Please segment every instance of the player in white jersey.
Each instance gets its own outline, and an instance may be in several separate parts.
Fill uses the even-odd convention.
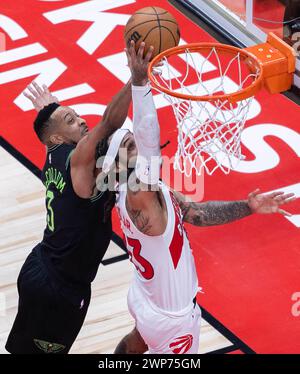
[[[137,329],[147,344],[151,353],[197,353],[199,344],[200,320],[200,310],[194,299],[198,290],[198,281],[192,252],[184,229],[181,211],[178,203],[175,197],[168,187],[162,183],[158,183],[159,188],[158,197],[159,210],[163,208],[165,215],[161,229],[157,231],[157,235],[152,235],[152,224],[144,222],[142,217],[137,225],[135,209],[136,205],[127,204],[127,190],[120,190],[117,202],[117,207],[130,259],[135,267],[134,277],[128,295],[128,304],[129,310],[136,322]]]
[[[128,295],[128,308],[136,323],[135,329],[120,342],[114,353],[142,353],[148,349],[150,353],[198,353],[201,313],[195,299],[198,287],[197,276],[193,256],[185,230],[183,221],[200,226],[214,225],[228,223],[254,213],[269,213],[278,212],[284,214],[289,214],[278,207],[282,204],[294,200],[294,195],[281,192],[263,195],[257,190],[248,196],[248,200],[239,201],[195,203],[186,200],[182,194],[172,191],[159,179],[160,171],[160,136],[157,115],[147,77],[147,68],[152,52],[151,47],[144,59],[144,44],[136,54],[133,41],[127,53],[128,63],[132,73],[133,123],[133,133],[127,129],[118,129],[108,141],[106,156],[101,162],[102,174],[109,174],[116,158],[119,181],[117,207],[130,259],[135,266],[134,277]],[[122,164],[126,172],[126,177],[122,182]],[[134,166],[130,169],[129,162],[136,158]],[[125,149],[125,156],[119,152],[120,149]]]

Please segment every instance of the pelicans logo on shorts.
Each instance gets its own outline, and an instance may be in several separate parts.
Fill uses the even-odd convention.
[[[187,352],[192,346],[193,342],[193,336],[190,334],[187,335],[178,337],[169,345],[169,347],[175,355],[176,354],[183,354]]]
[[[52,343],[45,341],[37,339],[33,339],[35,344],[38,348],[46,353],[56,353],[61,351],[66,348],[65,347],[65,346],[60,344],[54,343]]]

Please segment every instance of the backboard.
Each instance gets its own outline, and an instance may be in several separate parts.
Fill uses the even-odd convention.
[[[273,32],[277,35],[282,38],[295,49],[298,56],[296,67],[296,73],[294,79],[294,85],[300,89],[300,0],[197,0],[177,0],[177,2],[188,8],[216,29],[236,46],[243,47],[248,47],[266,41],[268,32]]]

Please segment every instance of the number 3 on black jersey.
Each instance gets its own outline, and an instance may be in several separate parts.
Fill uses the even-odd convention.
[[[47,225],[49,230],[53,232],[54,230],[54,214],[51,204],[54,198],[54,194],[52,191],[48,190],[47,191],[46,195],[47,209]]]

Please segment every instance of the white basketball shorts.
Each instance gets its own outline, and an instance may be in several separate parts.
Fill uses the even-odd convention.
[[[130,288],[127,299],[129,311],[132,316],[135,320],[137,329],[148,346],[149,350],[149,354],[198,354],[201,319],[201,310],[197,304],[191,306],[188,312],[182,315],[175,315],[153,308],[140,292],[135,292]]]

